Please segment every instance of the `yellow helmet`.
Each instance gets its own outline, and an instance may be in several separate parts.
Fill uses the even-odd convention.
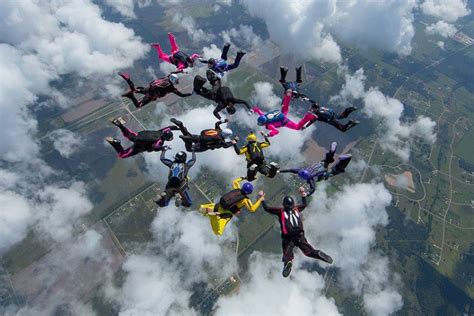
[[[248,143],[249,142],[256,142],[257,140],[257,135],[256,137],[255,132],[254,134],[253,132],[249,134],[246,139]]]

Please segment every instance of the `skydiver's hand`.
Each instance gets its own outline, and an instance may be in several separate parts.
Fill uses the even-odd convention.
[[[239,141],[241,139],[237,136],[235,137],[234,138],[235,141]]]
[[[309,101],[310,99],[308,97],[304,96],[303,98],[302,96],[302,101]]]
[[[237,145],[237,141],[234,139],[230,142],[235,145],[236,143]]]
[[[291,89],[287,89],[289,90],[286,90],[285,95],[288,96],[292,96],[293,93]]]
[[[299,190],[300,195],[303,197],[304,197],[308,194],[305,192],[305,188],[304,187],[300,187]]]
[[[221,118],[219,121],[222,123],[227,123],[228,121],[228,119]]]
[[[259,191],[259,193],[258,194],[260,199],[263,200],[265,199],[265,192],[263,191]]]
[[[171,146],[170,145],[166,145],[164,146],[163,147],[163,151],[166,151],[171,149]]]

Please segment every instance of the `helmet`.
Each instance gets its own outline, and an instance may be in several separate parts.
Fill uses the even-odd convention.
[[[181,151],[179,152],[175,155],[175,162],[184,163],[186,161],[187,155],[185,152]]]
[[[247,182],[248,183],[244,183],[241,189],[242,193],[246,195],[251,194],[253,191],[253,185],[251,183]]]
[[[284,208],[289,209],[293,208],[295,206],[295,202],[293,198],[290,196],[285,196],[283,200],[283,204]]]
[[[168,78],[171,83],[174,84],[179,84],[179,76],[176,74],[170,74]]]
[[[208,69],[206,72],[206,76],[207,80],[212,81],[216,79],[216,75],[212,70]]]
[[[264,124],[268,121],[267,120],[266,116],[262,115],[258,117],[257,121],[258,125],[263,126],[261,125],[266,125]]]
[[[229,115],[230,114],[235,114],[236,110],[234,105],[231,103],[228,105],[227,105],[226,109]]]
[[[208,61],[208,68],[212,68],[217,62],[216,59],[212,58],[211,57]]]
[[[173,134],[171,130],[169,129],[165,129],[163,132],[163,136],[164,140],[169,141],[171,141],[173,138]]]
[[[303,169],[299,171],[298,170],[298,175],[305,180],[308,180],[310,178],[311,174],[309,170],[307,169]]]
[[[254,134],[253,132],[249,134],[246,139],[248,143],[249,142],[256,142],[257,140],[257,135],[256,137],[255,132]]]
[[[222,130],[221,133],[222,137],[225,138],[229,138],[231,137],[233,133],[231,129],[227,128],[226,128]]]

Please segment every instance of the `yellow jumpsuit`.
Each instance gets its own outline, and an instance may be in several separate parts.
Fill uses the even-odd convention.
[[[224,219],[218,215],[214,215],[204,214],[209,217],[211,226],[213,231],[216,235],[222,235],[226,226],[233,216],[232,212],[228,210],[223,209],[220,204],[218,207],[218,213],[223,214],[230,215]],[[236,205],[240,211],[243,207],[247,208],[251,212],[255,212],[259,208],[261,204],[261,200],[260,198],[253,204],[249,198],[245,198]],[[240,189],[240,183],[242,180],[242,178],[238,178],[233,181],[233,189]],[[201,209],[214,209],[215,203],[200,205]]]

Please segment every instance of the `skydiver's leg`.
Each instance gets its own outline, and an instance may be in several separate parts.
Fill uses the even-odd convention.
[[[270,171],[270,167],[264,160],[264,162],[257,166],[257,171],[264,175],[264,176],[268,176]]]
[[[357,110],[357,107],[354,107],[352,106],[347,108],[336,117],[339,119],[347,118],[351,113]]]
[[[186,136],[193,136],[187,129],[182,122],[174,118],[171,118],[170,121],[178,127],[183,135]]]
[[[300,169],[284,169],[279,171],[281,173],[291,173],[298,174]]]
[[[134,84],[130,78],[129,74],[127,73],[119,73],[119,77],[120,75],[127,83],[128,84],[131,91],[135,91],[135,87]]]
[[[142,106],[142,102],[139,102],[134,95],[133,91],[130,91],[125,94],[121,95],[131,100],[136,108],[140,108]]]
[[[286,81],[286,77],[288,70],[288,68],[286,67],[280,66],[280,80],[278,80],[282,83],[285,83]]]
[[[123,151],[118,153],[118,157],[121,158],[127,158],[136,155],[141,152],[134,147],[136,146],[131,146],[131,147]]]
[[[221,119],[221,115],[218,113],[220,112],[226,108],[225,104],[221,103],[223,102],[218,102],[218,103],[214,111],[213,110],[213,115],[219,120]]]
[[[251,164],[253,165],[248,166],[247,171],[247,181],[251,182],[256,179],[256,177],[258,170],[258,166],[255,164]]]
[[[274,178],[277,173],[279,169],[280,168],[278,164],[274,162],[272,162],[269,164],[269,168],[268,175],[266,175],[270,178]]]
[[[111,137],[107,137],[106,140],[116,151],[118,153],[124,152],[124,149],[122,145],[121,144],[120,140]]]
[[[136,136],[137,138],[138,133],[137,133],[129,128],[125,127],[125,126],[121,124],[119,125],[115,125],[119,127],[122,132],[122,135],[126,138],[132,142],[135,142]]]
[[[292,94],[291,90],[290,92],[285,91],[284,94],[282,102],[282,110],[281,108],[282,113],[286,116],[288,114],[289,110],[290,103],[292,98]]]
[[[174,35],[170,32],[168,34],[169,40],[171,47],[171,54],[175,54],[176,53],[179,51],[179,47],[176,42]]]
[[[190,207],[192,204],[192,200],[190,196],[188,191],[186,190],[182,191],[184,192],[180,192],[180,195],[182,199],[182,204],[180,204],[184,207]]]
[[[286,266],[286,263],[293,260],[294,256],[294,251],[293,251],[295,246],[293,242],[291,240],[284,238],[282,238],[282,247],[283,253],[282,260]]]
[[[166,62],[171,63],[171,55],[168,55],[164,53],[160,45],[161,44],[152,44],[151,46],[156,49],[159,59],[161,59]]]
[[[237,51],[236,59],[235,57],[234,63],[226,66],[225,71],[228,71],[237,68],[240,64],[242,58],[246,53],[243,51],[239,51],[238,53]]]
[[[296,67],[296,82],[298,83],[302,83],[302,67],[300,66],[298,67]]]
[[[308,196],[310,196],[315,192],[316,188],[314,178],[310,178],[312,179],[308,179],[307,182],[310,188],[309,193],[308,191]]]
[[[227,60],[227,56],[229,49],[231,45],[230,43],[225,43],[225,44],[222,49],[221,59],[226,60]]]
[[[345,169],[351,160],[352,159],[352,155],[348,155],[350,154],[346,155],[341,155],[340,154],[339,159],[335,166],[332,167],[331,172],[331,176],[337,175],[337,174],[346,172],[345,171]]]
[[[332,120],[327,123],[335,127],[342,132],[344,132],[348,130],[348,129],[353,126],[350,126],[349,123],[345,124],[342,124],[338,119],[334,118]]]
[[[217,235],[222,235],[226,226],[230,221],[232,217],[226,218],[222,218],[217,215],[208,215],[210,220],[210,222],[213,232]]]
[[[156,202],[159,207],[164,207],[168,206],[171,199],[174,195],[174,193],[170,188],[166,188],[164,192],[162,192],[161,197],[161,199],[160,199]]]
[[[274,126],[276,125],[270,124],[266,124],[266,128],[270,131],[268,134],[269,137],[272,137],[277,135],[278,133],[279,135],[279,130]]]
[[[324,262],[331,263],[333,262],[332,258],[323,252],[315,249],[309,244],[304,235],[304,233],[302,233],[299,237],[299,238],[295,240],[296,246],[298,246],[305,255],[309,257],[324,261]]]
[[[324,165],[326,169],[327,167],[327,166],[333,162],[334,162],[334,156],[336,152],[337,148],[337,143],[335,142],[334,141],[331,145],[330,150],[326,153],[324,161]]]

